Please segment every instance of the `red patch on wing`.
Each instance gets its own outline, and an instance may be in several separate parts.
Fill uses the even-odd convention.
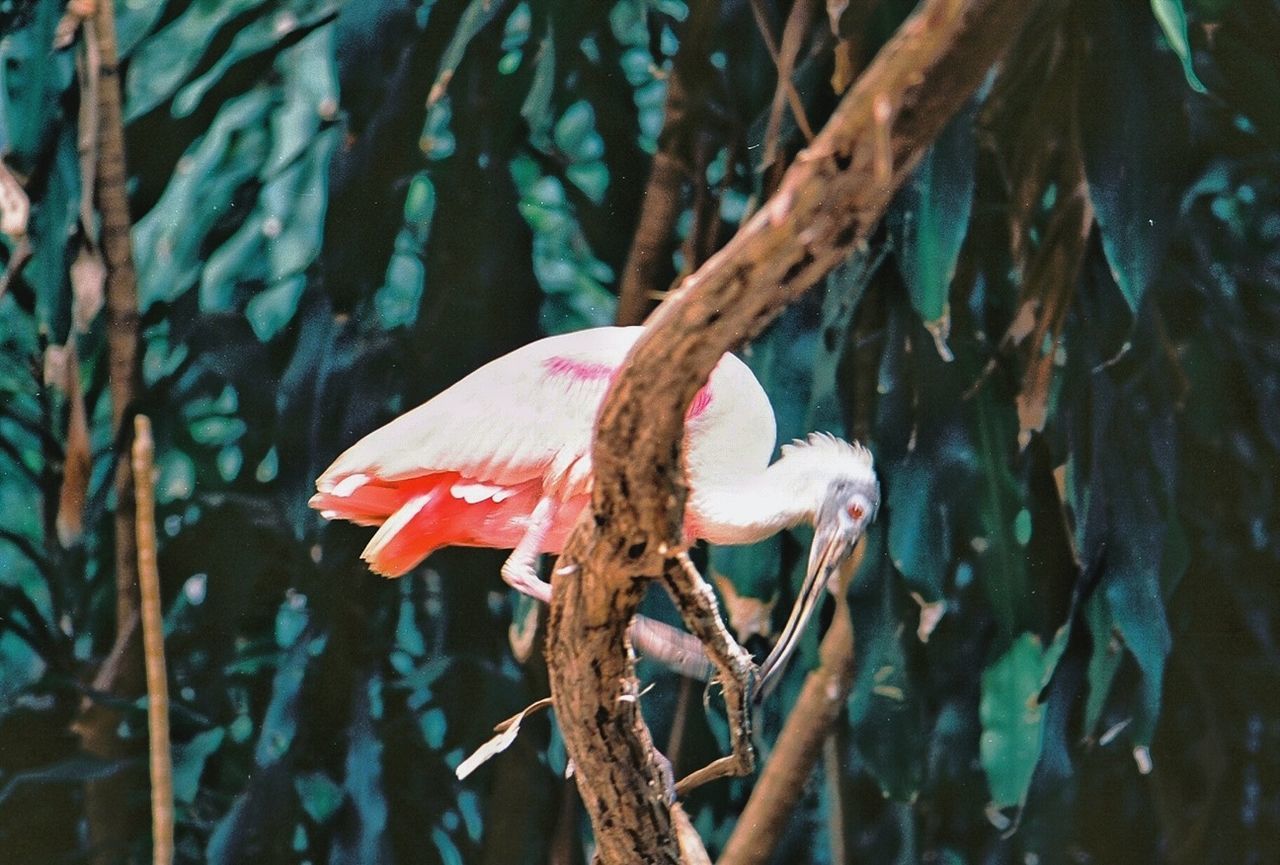
[[[580,381],[589,381],[612,378],[617,369],[609,364],[583,361],[561,356],[553,356],[544,361],[544,366],[552,375],[562,375]]]
[[[712,399],[709,385],[704,385],[695,395],[686,413],[686,420],[691,419],[698,416],[705,411],[710,404]]]

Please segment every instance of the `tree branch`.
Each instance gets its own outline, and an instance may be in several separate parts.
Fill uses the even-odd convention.
[[[116,461],[114,483],[116,498],[115,530],[116,638],[109,658],[97,678],[108,692],[121,696],[141,693],[143,682],[139,618],[136,525],[133,481],[128,448],[130,434],[121,427],[141,388],[138,359],[139,321],[136,273],[132,256],[120,78],[113,2],[100,2],[83,28],[87,57],[97,59],[98,144],[95,191],[100,220],[100,238],[106,270],[107,348],[114,439],[122,445]],[[131,833],[133,820],[126,793],[134,779],[126,772],[86,784],[86,809],[95,864],[110,862]],[[114,710],[96,704],[87,708],[76,723],[86,752],[112,759],[125,752],[117,733],[119,714]]]
[[[153,851],[153,865],[172,865],[174,853],[174,813],[169,724],[169,703],[155,525],[154,474],[154,446],[149,419],[143,414],[135,417],[135,432],[132,453],[137,511],[138,566],[141,596],[141,619],[148,705]]]
[[[605,864],[680,862],[681,854],[672,832],[670,767],[656,751],[638,706],[639,692],[626,634],[647,580],[662,575],[665,560],[686,547],[681,531],[686,493],[680,456],[685,409],[724,352],[757,334],[784,307],[864,242],[921,155],[1003,52],[1036,4],[1025,0],[929,0],[901,28],[842,101],[819,136],[788,170],[776,195],[658,309],[604,401],[593,452],[595,477],[592,505],[572,531],[554,578],[548,637],[548,660],[553,701],[582,796],[595,828],[599,854]]]

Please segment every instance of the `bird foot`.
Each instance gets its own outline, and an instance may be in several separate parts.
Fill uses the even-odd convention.
[[[503,580],[518,591],[548,605],[551,595],[551,585],[537,575],[537,556],[529,557],[519,556],[514,552],[502,566],[501,573]]]
[[[663,577],[663,582],[690,631],[700,639],[711,662],[717,670],[724,694],[732,753],[687,776],[676,785],[677,793],[683,793],[716,778],[749,774],[754,768],[755,755],[751,743],[750,695],[756,678],[756,667],[750,655],[732,636],[721,618],[713,590],[702,577],[685,552],[668,561]]]

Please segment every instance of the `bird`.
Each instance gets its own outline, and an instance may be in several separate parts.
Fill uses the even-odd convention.
[[[539,555],[560,551],[592,491],[592,443],[596,418],[609,386],[644,326],[593,328],[542,338],[487,363],[428,401],[359,439],[319,475],[310,505],[325,518],[378,527],[361,555],[372,571],[391,578],[406,573],[437,549],[455,545],[513,550],[500,571],[508,585],[547,604],[551,586],[538,576]],[[683,527],[685,540],[725,545],[749,544],[804,523],[814,528],[806,576],[784,629],[759,670],[759,693],[766,693],[788,660],[827,587],[875,517],[881,499],[871,451],[822,431],[783,446],[774,463],[777,428],[772,406],[761,384],[742,359],[726,352],[687,408],[683,443],[688,491]]]

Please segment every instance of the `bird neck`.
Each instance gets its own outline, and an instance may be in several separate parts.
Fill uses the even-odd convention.
[[[729,479],[722,478],[710,483],[693,478],[688,509],[693,535],[717,544],[746,544],[758,541],[804,522],[811,522],[820,498],[820,482],[815,478],[809,461],[784,457],[767,467],[753,472],[744,471]]]

